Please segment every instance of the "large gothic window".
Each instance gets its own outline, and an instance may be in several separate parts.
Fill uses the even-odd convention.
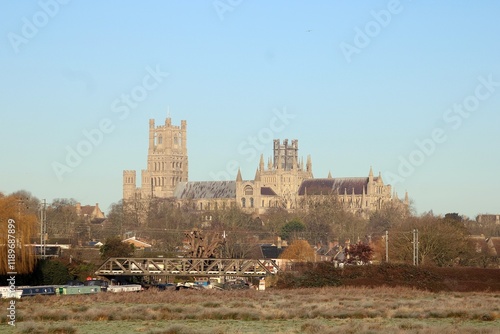
[[[251,186],[247,185],[248,186],[245,186],[244,190],[244,194],[248,196],[248,195],[251,196],[253,195],[253,188]]]

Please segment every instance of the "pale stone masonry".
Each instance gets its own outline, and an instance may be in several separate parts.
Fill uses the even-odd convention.
[[[123,196],[124,200],[137,199],[144,199],[153,197],[162,198],[167,198],[172,197],[176,186],[181,182],[188,182],[188,176],[187,133],[187,123],[183,119],[180,126],[175,126],[171,124],[171,118],[166,118],[164,125],[155,126],[155,121],[150,118],[149,125],[149,146],[147,160],[147,169],[141,171],[141,187],[137,188],[136,172],[128,170],[123,171]]]
[[[248,212],[260,215],[270,208],[280,207],[292,211],[299,208],[306,208],[308,200],[314,200],[329,195],[334,195],[349,211],[363,215],[382,208],[387,202],[395,201],[408,206],[408,193],[404,200],[400,200],[389,185],[385,185],[381,175],[374,177],[371,166],[367,177],[333,178],[329,172],[328,178],[314,178],[312,170],[312,160],[309,155],[305,164],[298,154],[298,140],[273,140],[273,155],[265,166],[263,154],[253,180],[243,180],[239,170],[235,181],[188,181],[188,158],[186,145],[187,125],[185,120],[181,121],[181,126],[172,126],[170,118],[166,118],[165,125],[155,127],[154,120],[150,120],[149,133],[149,145],[147,167],[141,174],[141,188],[136,188],[136,171],[123,171],[123,197],[125,201],[159,198],[172,199],[178,207],[189,204],[194,209],[205,211],[224,209],[236,205]]]

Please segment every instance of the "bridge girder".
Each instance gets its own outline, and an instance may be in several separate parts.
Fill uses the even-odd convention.
[[[155,275],[164,276],[203,276],[207,277],[224,276],[255,277],[259,277],[276,274],[279,270],[278,266],[272,260],[264,259],[225,259],[203,258],[108,258],[98,269],[95,274],[101,276],[151,276]]]

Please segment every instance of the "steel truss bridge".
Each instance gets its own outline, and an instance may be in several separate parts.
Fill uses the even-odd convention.
[[[202,258],[109,258],[101,265],[95,273],[97,275],[106,277],[119,276],[194,276],[215,277],[226,276],[249,277],[259,277],[276,274],[279,270],[278,266],[272,260],[256,259],[224,259]]]

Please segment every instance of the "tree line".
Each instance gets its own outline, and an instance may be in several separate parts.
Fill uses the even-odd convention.
[[[351,212],[343,207],[335,195],[312,199],[301,209],[290,212],[281,208],[271,208],[264,214],[258,216],[248,213],[236,206],[221,209],[200,212],[188,201],[178,205],[174,200],[157,198],[126,203],[120,201],[112,204],[104,222],[93,223],[77,215],[75,199],[57,199],[45,206],[47,221],[47,242],[66,242],[76,246],[87,245],[90,240],[122,239],[128,236],[142,238],[153,245],[152,255],[176,256],[186,250],[186,233],[195,229],[222,239],[216,253],[219,257],[238,258],[262,257],[259,244],[277,242],[278,237],[289,245],[296,240],[306,241],[312,248],[327,247],[336,243],[343,244],[347,239],[353,244],[368,244],[372,247],[374,260],[385,261],[386,243],[384,238],[387,230],[389,237],[388,257],[391,262],[411,263],[413,257],[412,230],[417,229],[419,233],[419,264],[424,265],[449,266],[457,265],[489,267],[498,265],[498,257],[484,248],[480,249],[471,240],[470,235],[500,236],[500,227],[481,225],[456,213],[448,214],[444,217],[435,215],[431,212],[419,215],[415,214],[411,206],[405,206],[395,202],[388,202],[382,209],[366,215]],[[8,195],[0,194],[0,238],[6,238],[8,217],[21,217],[17,233],[24,239],[39,240],[41,201],[24,190]],[[33,264],[28,262],[29,254],[19,253],[19,268],[32,268]],[[8,248],[2,247],[1,269],[5,271]],[[0,239],[0,245],[7,245],[4,239]]]

